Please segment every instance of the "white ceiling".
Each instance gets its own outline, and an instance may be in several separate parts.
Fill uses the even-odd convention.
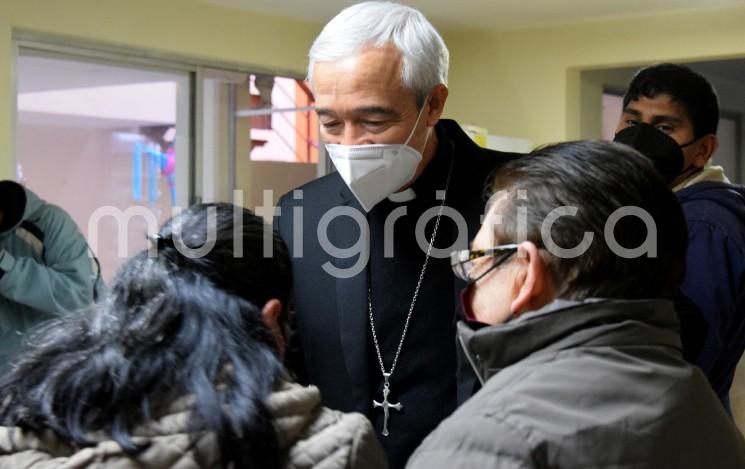
[[[716,9],[745,4],[745,0],[457,0],[409,0],[402,2],[421,10],[440,30],[476,29],[509,30],[579,23],[623,17],[633,17]],[[203,2],[231,8],[324,23],[343,8],[357,2],[348,0],[197,0]]]

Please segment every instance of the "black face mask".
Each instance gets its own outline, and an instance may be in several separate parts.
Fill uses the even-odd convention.
[[[651,160],[654,166],[669,185],[678,175],[692,169],[697,170],[698,168],[691,166],[684,170],[684,157],[682,149],[694,143],[696,139],[684,145],[680,145],[671,137],[660,131],[652,125],[645,123],[638,123],[620,131],[614,136],[614,141],[628,145],[635,149]]]

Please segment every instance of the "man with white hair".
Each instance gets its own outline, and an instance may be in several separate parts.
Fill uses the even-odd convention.
[[[440,120],[447,97],[448,50],[439,34],[420,12],[404,5],[384,2],[364,2],[343,10],[327,24],[310,49],[308,75],[314,95],[324,144],[338,171],[312,182],[282,197],[275,226],[290,247],[293,259],[296,323],[303,360],[299,360],[310,381],[321,389],[324,403],[334,409],[363,412],[375,425],[392,468],[401,467],[420,441],[474,391],[476,379],[457,358],[454,327],[460,289],[466,284],[452,278],[447,257],[453,249],[464,248],[478,229],[485,202],[482,191],[491,170],[515,156],[479,148],[454,121]]]

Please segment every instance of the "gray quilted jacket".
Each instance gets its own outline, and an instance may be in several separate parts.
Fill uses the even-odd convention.
[[[507,323],[475,330],[462,323],[458,326],[459,340],[485,386],[428,436],[409,460],[410,469],[456,468],[519,468],[714,469],[745,468],[745,444],[741,435],[725,412],[701,371],[682,360],[677,319],[671,303],[663,300],[618,301],[592,300],[583,303],[559,301]]]

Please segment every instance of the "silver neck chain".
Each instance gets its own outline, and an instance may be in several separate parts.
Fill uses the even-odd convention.
[[[371,285],[371,269],[368,273],[368,310],[373,340],[380,369],[387,384],[393,375],[407,334],[410,322],[417,300],[422,283],[428,264],[431,255],[431,251],[437,234],[449,187],[454,163],[455,155],[452,155],[444,193],[437,217],[434,229],[430,239],[426,255],[417,283],[405,322],[403,331],[391,366],[390,371],[386,372],[377,335],[373,317]]]

